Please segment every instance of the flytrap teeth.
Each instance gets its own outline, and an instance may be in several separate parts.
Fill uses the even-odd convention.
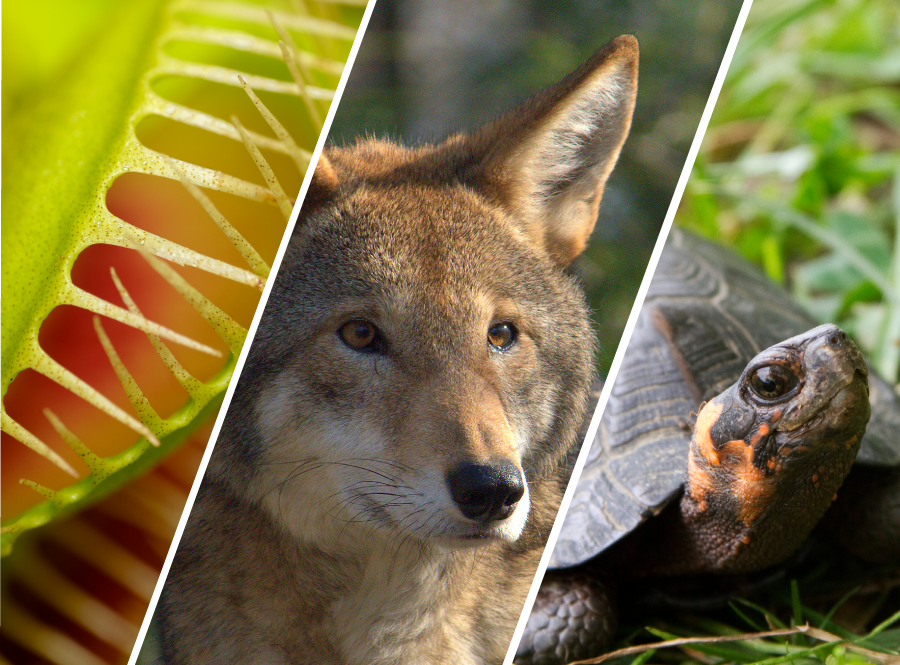
[[[16,591],[3,596],[3,640],[18,645],[44,662],[56,665],[122,665],[133,650],[145,606],[151,600],[170,539],[187,498],[189,485],[169,479],[169,474],[184,463],[184,459],[164,464],[91,508],[90,514],[78,514],[43,533],[42,539],[20,543],[29,571],[28,576],[7,573]],[[202,445],[195,439],[189,445],[198,455],[202,454]],[[0,657],[0,663],[7,663],[5,651]],[[131,534],[129,538],[121,538],[122,532]],[[153,496],[148,507],[147,495]]]
[[[133,240],[131,240],[132,247],[139,251],[141,255],[153,269],[169,283],[213,328],[222,340],[224,340],[233,354],[238,355],[248,332],[201,293],[164,261],[145,250]],[[221,352],[191,340],[192,344],[213,351],[212,355],[221,356]]]
[[[238,80],[249,97],[267,123],[279,139],[285,151],[294,161],[300,171],[304,172],[308,166],[311,159],[311,154],[299,148],[290,134],[261,101],[242,76],[238,76]],[[247,132],[254,143],[259,143],[257,135]]]
[[[80,476],[70,464],[48,446],[14,420],[7,415],[4,408],[2,412],[2,430],[22,443],[34,452],[43,457],[74,478],[79,478]]]
[[[279,41],[279,46],[282,52],[283,58],[296,85],[297,90],[300,96],[303,100],[311,119],[317,126],[321,126],[321,119],[307,83],[298,67],[299,60],[294,57],[295,52],[291,50],[284,41]]]
[[[224,3],[216,5],[206,0],[184,0],[181,4],[185,9],[223,18],[235,19],[260,26],[266,26],[269,22],[268,13],[273,12],[282,23],[291,28],[315,36],[328,37],[352,42],[356,35],[356,30],[343,24],[330,20],[302,14],[291,14],[276,10],[272,10],[234,3]],[[365,7],[367,0],[341,0],[338,4],[352,6]]]
[[[150,602],[158,577],[158,572],[130,550],[84,519],[73,519],[61,524],[48,535],[51,542],[65,551],[67,557],[74,557],[87,561],[95,560],[97,551],[104,551],[104,573],[143,602]]]
[[[311,120],[318,126],[322,124],[320,115],[313,100],[308,87],[312,79],[311,75],[304,62],[299,56],[295,43],[283,25],[272,12],[267,12],[273,27],[281,40],[278,44],[285,62],[310,115]]]
[[[19,481],[20,484],[27,486],[57,505],[63,505],[63,503],[56,491],[39,484],[29,479],[21,478]]]
[[[231,116],[231,120],[238,131],[245,146],[270,190],[273,194],[284,218],[289,221],[294,204],[288,198],[273,171],[236,116]]]
[[[159,441],[155,434],[145,425],[113,403],[108,398],[45,354],[33,369],[49,378],[140,435],[144,437],[153,445],[158,447]]]
[[[199,400],[208,393],[207,387],[200,381],[188,373],[162,341],[160,337],[151,333],[145,333],[159,356],[169,370],[180,384],[194,400]],[[140,310],[119,278],[114,268],[110,267],[110,272],[117,289],[129,310],[135,314],[142,315]]]
[[[77,246],[61,256],[60,290],[43,314],[33,316],[26,358],[11,372],[3,391],[26,368],[52,380],[77,397],[106,414],[144,437],[121,445],[121,452],[103,458],[75,420],[69,406],[41,400],[42,411],[62,442],[51,441],[59,454],[10,417],[1,403],[2,430],[74,478],[58,483],[59,475],[18,480],[42,499],[0,526],[2,557],[15,552],[4,581],[16,591],[4,597],[0,665],[15,659],[12,649],[51,665],[115,665],[124,663],[133,648],[141,615],[152,595],[207,440],[192,434],[175,457],[166,457],[192,428],[212,416],[227,387],[248,331],[191,284],[196,273],[175,268],[183,265],[263,292],[272,269],[267,261],[292,213],[294,188],[305,174],[357,28],[317,16],[321,5],[291,0],[274,11],[229,0],[176,0],[162,11],[158,32],[147,42],[147,67],[136,71],[135,106],[122,113],[123,138],[103,166],[103,186],[91,192]],[[111,188],[121,176],[124,193],[143,182],[179,182],[241,255],[227,262],[177,243],[162,224],[158,235],[139,226],[141,217],[129,206],[119,219],[109,207]],[[215,340],[193,316],[200,331],[185,335],[152,320],[155,302],[112,268],[109,273],[122,301],[107,301],[75,285],[71,269],[83,248],[101,243],[126,249],[119,252],[133,261],[139,255],[210,324],[221,341]],[[60,304],[91,312],[94,331],[132,406],[123,410],[43,351],[37,333],[42,321]],[[131,359],[149,351],[140,339],[121,337],[101,316],[142,331],[168,370],[186,392],[183,406],[165,419],[155,412],[140,385],[155,395]],[[243,143],[264,181],[249,172],[252,182],[235,175],[250,167],[196,155],[186,145],[170,151],[154,126],[172,125],[230,159],[246,160],[235,142]],[[217,365],[191,356],[200,366],[218,372],[203,382],[191,374],[174,355],[172,343],[225,360]],[[321,10],[333,16],[361,17],[367,0],[333,0],[343,11]],[[244,307],[253,294],[228,283],[238,297],[220,301],[227,307]],[[182,196],[184,210],[216,234],[190,200]],[[253,73],[261,58],[268,58],[275,77]],[[181,57],[200,48],[211,65]],[[243,90],[270,130],[260,123],[237,90]],[[46,525],[50,527],[16,542],[22,533]],[[166,317],[165,322],[180,330],[183,322]],[[259,219],[271,220],[271,229],[261,228]],[[30,428],[45,427],[21,416]],[[24,470],[12,478],[37,475]],[[221,108],[208,102],[226,99]],[[247,130],[233,113],[252,126]]]
[[[35,574],[22,581],[34,596],[53,606],[55,610],[96,637],[124,653],[128,652],[133,646],[139,627],[126,620],[119,614],[98,600],[56,569],[52,562],[39,552],[35,552],[30,562]]]
[[[13,641],[29,649],[46,661],[54,664],[79,665],[108,665],[108,661],[102,659],[67,634],[36,617],[27,609],[12,599],[4,599],[3,625],[8,629],[3,633]]]
[[[240,138],[236,130],[230,122],[188,107],[173,103],[159,97],[155,97],[147,102],[148,110],[159,116],[199,129],[240,142]],[[281,141],[247,130],[259,147],[286,153],[286,149]],[[166,156],[169,161],[177,163],[183,163]],[[301,148],[301,153],[306,153]]]
[[[284,228],[270,210],[277,206],[281,217],[290,221],[294,200],[285,189],[289,176],[272,170],[284,163],[294,181],[296,175],[282,155],[298,168],[301,179],[309,167],[314,144],[344,68],[343,58],[357,34],[356,26],[317,16],[302,0],[294,0],[274,10],[232,1],[176,0],[163,13],[160,31],[149,47],[156,55],[138,75],[136,105],[121,118],[127,127],[122,141],[105,163],[101,187],[91,193],[76,248],[66,250],[59,290],[46,312],[32,318],[21,360],[3,377],[8,386],[26,368],[44,376],[144,437],[112,457],[97,456],[88,437],[82,441],[64,425],[68,411],[56,406],[44,413],[61,439],[82,459],[90,475],[64,450],[65,458],[11,418],[0,404],[3,431],[79,481],[56,491],[28,479],[21,482],[49,500],[19,514],[3,525],[2,556],[8,555],[18,534],[54,520],[63,512],[79,505],[89,492],[111,490],[116,483],[129,483],[130,475],[115,472],[141,459],[152,446],[176,444],[177,434],[205,413],[209,414],[225,391],[248,331],[188,282],[174,265],[189,267],[264,291],[271,268],[250,230],[226,205],[243,210],[246,203],[271,208],[262,212],[275,222],[273,231],[281,236]],[[131,375],[123,361],[131,358],[101,317],[92,319],[95,332],[133,408],[125,411],[43,351],[36,332],[49,311],[61,305],[73,306],[144,332],[160,359],[189,396],[183,407],[165,419],[155,412],[138,383],[142,374]],[[208,322],[225,346],[217,341],[210,345],[146,318],[113,268],[109,271],[125,306],[114,304],[75,285],[71,271],[78,253],[89,245],[107,244],[134,250]],[[235,266],[152,233],[116,216],[107,205],[110,188],[125,173],[179,181],[241,255]],[[190,131],[242,142],[263,178],[250,182],[232,174],[224,161],[201,167],[202,159],[177,159],[185,155],[152,149],[138,133],[139,124],[150,118],[173,122]],[[171,351],[172,343],[224,360],[217,374],[204,382],[191,375]],[[223,109],[196,108],[192,98],[156,82],[165,80],[186,80],[219,92],[228,100]],[[233,113],[243,115],[242,101],[220,87],[241,88],[271,130],[247,130]],[[209,47],[210,65],[180,56],[180,44]],[[269,58],[280,73],[273,77],[250,72],[255,57]],[[360,8],[359,17],[367,0],[337,0],[335,4]],[[292,108],[279,120],[273,111],[286,102]],[[234,60],[234,52],[247,54],[252,60]],[[157,458],[151,454],[145,458],[147,465]],[[230,52],[219,59],[219,48]],[[52,662],[69,662],[64,655]]]
[[[105,213],[106,226],[115,234],[113,240],[114,244],[134,249],[135,243],[147,251],[161,258],[186,267],[193,267],[232,281],[260,288],[261,277],[247,270],[213,258],[165,239],[121,221],[106,210]],[[274,205],[274,197],[268,189],[261,186],[253,185],[266,193]],[[178,176],[167,166],[165,176],[177,180]],[[175,162],[184,173],[185,163]],[[79,292],[78,297],[84,297]]]
[[[200,204],[248,264],[253,272],[261,278],[258,283],[258,288],[262,290],[270,270],[268,265],[244,237],[232,226],[201,189],[189,180],[175,162],[166,156],[165,161],[169,166],[179,177],[182,184],[196,201]]]
[[[172,159],[182,170],[189,180],[200,186],[206,187],[213,190],[234,195],[252,201],[275,205],[276,201],[272,193],[264,186],[241,179],[216,170],[203,167],[183,160]],[[129,171],[161,176],[173,179],[179,179],[170,169],[160,167]],[[164,165],[163,154],[143,149]]]
[[[149,333],[153,333],[186,347],[193,349],[214,357],[222,357],[222,352],[163,326],[112,304],[92,294],[77,289],[71,303],[96,314],[102,315],[139,330]],[[138,244],[132,235],[130,245],[136,249],[141,249],[144,256],[152,256]],[[163,262],[155,257],[152,257],[158,261]]]
[[[59,418],[48,408],[44,408],[43,412],[45,416],[51,424],[59,436],[79,455],[95,476],[98,482],[104,478],[110,472],[105,467],[104,460],[94,453],[73,433],[65,426]]]
[[[102,325],[100,318],[95,316],[93,320],[95,331],[112,366],[132,405],[138,413],[143,415],[142,420],[147,420],[159,426],[163,423],[161,419],[152,407],[144,394],[125,366],[112,344]],[[157,448],[160,444],[159,439],[147,439]]]

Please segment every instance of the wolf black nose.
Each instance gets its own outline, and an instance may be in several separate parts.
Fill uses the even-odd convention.
[[[485,523],[505,519],[513,513],[518,502],[524,494],[524,485],[522,475],[516,466],[508,462],[494,464],[462,464],[448,474],[447,481],[451,495],[465,517]]]

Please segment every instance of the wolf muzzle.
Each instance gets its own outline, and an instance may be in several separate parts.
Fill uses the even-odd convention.
[[[483,464],[463,463],[447,474],[447,483],[453,500],[466,518],[483,523],[503,520],[511,516],[525,491],[524,482],[521,471],[512,463],[506,461],[497,463]]]

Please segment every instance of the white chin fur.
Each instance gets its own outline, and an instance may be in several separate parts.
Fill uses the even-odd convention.
[[[525,485],[525,493],[519,501],[515,511],[498,529],[499,535],[504,541],[512,543],[516,541],[521,535],[524,529],[530,510],[530,497],[527,482]]]

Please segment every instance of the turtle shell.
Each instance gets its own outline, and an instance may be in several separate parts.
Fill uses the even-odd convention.
[[[746,365],[760,351],[818,325],[785,292],[751,264],[726,249],[679,229],[673,229],[664,248],[551,559],[551,567],[567,567],[586,562],[661,510],[685,486],[691,436],[691,413],[737,381]],[[856,463],[884,466],[900,466],[900,445],[895,434],[900,428],[900,403],[891,388],[870,369],[870,397],[873,412]]]

